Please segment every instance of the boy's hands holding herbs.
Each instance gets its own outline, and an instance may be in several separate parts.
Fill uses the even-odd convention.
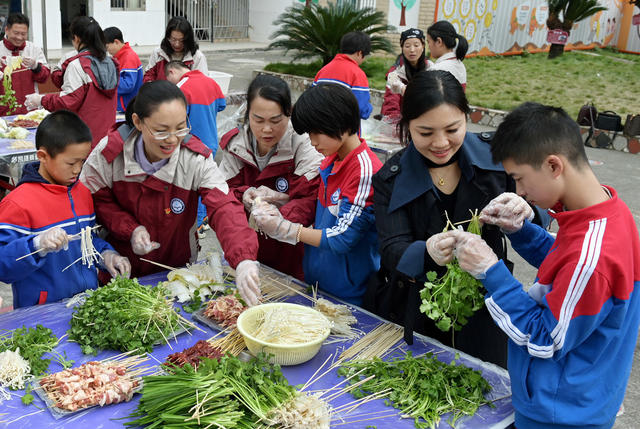
[[[507,192],[495,197],[481,212],[479,217],[481,222],[498,226],[504,232],[509,234],[514,233],[520,230],[524,224],[525,220],[533,221],[534,215],[533,208],[521,197],[514,193]]]

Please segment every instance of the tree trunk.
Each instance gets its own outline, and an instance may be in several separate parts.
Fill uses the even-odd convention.
[[[403,4],[405,3],[402,3],[401,14],[399,26],[401,26],[401,27],[406,25],[405,10],[406,12],[406,5]]]
[[[305,7],[308,8],[311,6],[312,0],[305,0]]]
[[[548,59],[552,59],[562,55],[564,51],[564,45],[560,44],[551,44],[549,51],[548,58]]]
[[[546,23],[549,30],[559,29],[567,32],[567,40],[573,25],[573,21],[564,21],[560,20],[558,15],[554,14],[550,14],[548,18]],[[548,55],[548,59],[552,59],[562,55],[564,51],[565,45],[559,44],[551,44]]]

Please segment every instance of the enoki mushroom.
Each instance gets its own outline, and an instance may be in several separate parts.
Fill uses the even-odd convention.
[[[82,260],[82,264],[90,268],[95,264],[96,265],[100,263],[102,256],[95,248],[93,244],[92,237],[92,227],[87,226],[87,227],[82,228],[81,232],[72,236],[74,238],[79,235],[81,242],[81,257],[77,259],[61,271],[64,271],[76,263]]]

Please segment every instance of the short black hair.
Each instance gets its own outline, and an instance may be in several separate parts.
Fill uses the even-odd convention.
[[[409,122],[419,117],[425,113],[443,104],[447,104],[457,108],[466,115],[471,111],[463,88],[459,82],[451,73],[441,70],[426,70],[417,73],[407,85],[402,99],[401,114],[401,118],[398,126],[400,141],[404,144],[408,144],[411,139],[409,131]]]
[[[60,110],[49,114],[42,121],[36,130],[35,141],[37,149],[45,149],[50,156],[54,157],[65,150],[65,147],[71,144],[92,143],[92,135],[90,130],[86,123],[75,113],[67,110]]]
[[[525,102],[508,114],[499,126],[491,143],[491,150],[493,161],[499,163],[509,159],[516,163],[529,165],[537,169],[541,166],[546,157],[550,155],[564,155],[572,165],[579,169],[589,165],[578,124],[561,108],[544,105],[533,102]]]
[[[190,70],[190,69],[185,63],[180,60],[172,60],[165,64],[165,73],[166,75],[169,70],[184,70],[182,69]]]
[[[200,46],[196,41],[192,25],[185,17],[179,16],[175,16],[169,20],[165,31],[165,35],[161,43],[161,47],[164,52],[170,56],[174,53],[174,51],[169,41],[172,31],[177,31],[183,34],[184,38],[183,46],[184,48],[184,52],[190,52],[193,57]]]
[[[23,24],[29,27],[30,23],[29,18],[25,15],[21,13],[13,13],[8,16],[6,23],[6,27],[10,27],[15,24]]]
[[[369,55],[371,51],[371,40],[369,34],[358,31],[353,32],[349,32],[343,35],[340,41],[340,53],[345,54],[354,54],[361,51],[363,56]]]
[[[340,139],[345,132],[351,135],[358,133],[360,126],[360,114],[358,102],[352,92],[344,86],[336,84],[321,84],[308,88],[298,99],[293,108],[291,119],[292,124],[297,134],[310,133],[321,134]]]
[[[284,80],[276,76],[265,74],[257,75],[250,84],[247,93],[247,107],[245,113],[245,123],[248,123],[251,106],[254,99],[258,96],[267,100],[277,103],[285,116],[290,117],[292,113],[292,104],[290,88]]]
[[[103,30],[103,31],[106,42],[107,43],[112,43],[116,40],[118,40],[124,44],[124,40],[123,35],[120,29],[116,27],[109,27]]]

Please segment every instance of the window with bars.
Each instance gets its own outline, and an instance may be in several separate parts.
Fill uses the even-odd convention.
[[[111,10],[122,10],[126,11],[131,10],[146,10],[146,0],[111,0]]]

